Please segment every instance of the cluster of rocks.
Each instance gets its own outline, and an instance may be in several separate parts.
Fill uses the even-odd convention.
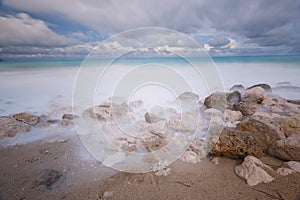
[[[266,172],[262,172],[263,168],[267,168],[252,157],[249,162],[249,156],[253,156],[257,158],[267,155],[279,158],[285,161],[300,161],[300,107],[297,100],[288,100],[279,96],[272,94],[272,90],[270,86],[265,84],[259,84],[246,89],[241,86],[232,87],[234,91],[226,93],[214,93],[205,99],[204,103],[207,108],[204,112],[214,113],[214,117],[223,113],[223,121],[219,122],[224,126],[221,132],[212,133],[212,135],[220,134],[218,139],[215,145],[211,147],[210,154],[214,156],[226,156],[232,158],[245,158],[245,164],[235,170],[240,177],[245,177],[250,185],[257,183],[252,183],[251,178],[247,177],[241,169],[246,166],[249,170],[255,166],[262,168],[254,173],[260,173],[260,176],[264,176],[266,181],[271,180],[266,174]],[[230,119],[235,123],[225,124]],[[216,140],[212,136],[209,140]],[[252,164],[248,164],[251,160]]]
[[[145,153],[167,148],[169,142],[177,143],[187,147],[179,159],[188,163],[197,163],[209,153],[213,156],[224,156],[236,159],[245,159],[244,163],[236,168],[236,173],[247,180],[250,185],[254,185],[260,182],[267,182],[273,179],[265,170],[274,170],[259,161],[257,158],[267,155],[288,161],[284,166],[276,171],[281,174],[287,174],[298,171],[295,167],[300,159],[300,104],[298,100],[289,100],[273,94],[270,86],[266,84],[259,84],[248,88],[238,85],[232,87],[230,92],[216,92],[199,102],[199,96],[190,92],[186,92],[179,96],[177,100],[181,101],[182,109],[180,113],[175,108],[158,106],[148,111],[143,109],[143,101],[118,104],[109,103],[95,106],[84,110],[81,116],[70,114],[64,114],[61,120],[54,120],[45,115],[39,116],[26,112],[0,117],[0,138],[17,136],[29,131],[33,127],[44,127],[52,124],[71,125],[78,119],[97,121],[97,126],[101,125],[101,129],[111,140],[105,141],[106,148],[113,150],[122,150],[129,153],[134,152]],[[111,165],[117,162],[121,162],[125,159],[124,155],[119,153],[104,160],[107,165]],[[166,175],[170,173],[170,168],[164,164],[161,168],[157,167],[156,175]],[[204,138],[195,137],[196,131],[204,133]],[[249,174],[265,177],[263,180],[254,179]],[[181,137],[176,136],[177,131],[181,131]],[[97,130],[91,125],[90,130]],[[199,112],[203,118],[198,116]]]
[[[42,128],[54,125],[68,125],[74,122],[72,121],[78,117],[78,116],[71,114],[65,114],[63,115],[61,120],[57,119],[53,119],[46,115],[36,115],[29,112],[20,112],[22,113],[13,114],[9,116],[0,116],[0,139],[3,139],[9,137],[13,137],[17,136],[22,135],[29,131],[33,128]]]

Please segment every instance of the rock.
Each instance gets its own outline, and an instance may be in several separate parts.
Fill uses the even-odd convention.
[[[167,127],[171,129],[173,129],[177,131],[190,132],[195,132],[197,128],[198,124],[198,113],[192,112],[185,112],[181,113],[176,113],[172,115],[168,121]]]
[[[218,165],[219,163],[219,157],[214,157],[211,161],[214,165]]]
[[[211,149],[210,154],[216,156],[226,156],[232,158],[243,158],[249,155],[255,156],[257,157],[261,157],[265,155],[265,148],[259,144],[259,142],[254,138],[250,132],[236,130],[232,128],[225,127],[222,131],[218,141],[216,142],[215,146]]]
[[[295,171],[289,168],[283,167],[279,168],[276,170],[277,173],[283,176],[289,175],[290,174],[295,173]]]
[[[250,115],[254,114],[257,109],[262,106],[260,104],[262,103],[265,98],[265,93],[266,93],[264,89],[260,87],[255,87],[244,91],[241,95],[241,101],[233,105],[233,109],[239,111],[244,115]]]
[[[277,157],[283,160],[294,161],[300,161],[300,134],[295,134],[288,137],[288,138],[277,141],[270,147],[269,151],[270,155],[276,156]]]
[[[169,117],[166,109],[160,106],[153,106],[155,107],[151,108],[151,111],[146,113],[145,116],[145,121],[149,123],[153,123],[164,120],[167,120],[168,116]]]
[[[229,122],[239,121],[241,120],[243,116],[241,112],[239,111],[234,111],[226,109],[224,113],[225,117],[225,121],[231,121]]]
[[[211,119],[210,118],[218,116],[219,117],[223,117],[223,113],[221,111],[214,108],[210,108],[206,109],[203,113],[204,117],[206,117],[207,119]]]
[[[219,110],[223,112],[226,109],[234,109],[234,105],[238,103],[241,99],[241,94],[237,91],[235,91],[231,93],[219,92],[214,93],[209,96],[205,98],[204,105],[208,108],[214,108]]]
[[[198,154],[190,150],[187,151],[181,155],[180,160],[187,163],[196,163],[200,162],[200,158],[199,158]]]
[[[281,81],[283,82],[279,82],[275,85],[278,86],[291,86],[292,85],[291,82],[287,81]]]
[[[205,140],[201,139],[194,139],[192,143],[189,145],[188,150],[190,150],[196,153],[200,159],[201,159],[207,156],[206,144]]]
[[[155,151],[160,149],[166,145],[167,144],[166,141],[165,141],[160,137],[156,135],[150,134],[140,138],[143,145],[148,151]]]
[[[259,87],[263,88],[266,92],[272,92],[272,89],[270,85],[266,84],[257,84],[250,87],[246,89],[248,90],[254,88]]]
[[[243,120],[237,125],[237,129],[241,131],[246,131],[250,132],[255,139],[262,145],[266,147],[268,147],[272,145],[275,141],[285,138],[284,134],[280,131],[279,127],[273,124],[272,123],[272,119],[266,117],[255,115],[247,117]]]
[[[294,134],[300,134],[300,117],[296,118],[298,117],[294,117],[292,118],[284,118],[282,119],[283,123],[283,127],[282,128],[285,136],[288,137]]]
[[[291,161],[284,163],[291,169],[298,173],[300,173],[300,162],[294,161]]]
[[[111,106],[112,105],[101,105],[93,107],[92,107],[85,110],[82,115],[83,115],[84,118],[94,118],[102,120],[106,120],[110,118],[112,116],[113,110]]]
[[[46,115],[43,115],[39,116],[39,122],[34,126],[40,128],[47,127],[53,125],[57,125],[61,123],[60,120],[56,119],[52,119],[48,116]]]
[[[75,119],[79,118],[79,116],[74,114],[64,114],[62,117],[62,119],[61,124],[64,125],[68,125],[74,122],[74,118]]]
[[[33,113],[25,112],[20,113],[11,115],[17,120],[25,123],[30,125],[34,125],[38,123],[39,119],[39,116],[35,115],[31,114]]]
[[[227,99],[226,97],[228,109],[232,110],[234,109],[234,105],[235,105],[239,102],[241,101],[241,96],[240,92],[236,91],[229,93],[226,94]]]
[[[44,169],[40,171],[35,181],[34,180],[34,185],[39,186],[46,186],[48,189],[51,188],[52,185],[59,181],[59,180],[63,175],[62,173],[56,170],[52,169]]]
[[[169,163],[166,161],[159,161],[158,164],[157,162],[153,168],[154,174],[157,176],[166,176],[170,174],[171,172],[171,168],[169,167]]]
[[[239,84],[237,85],[233,85],[230,89],[230,91],[235,91],[242,92],[246,89],[245,88],[243,85]]]
[[[246,102],[242,101],[234,105],[234,110],[240,111],[243,115],[250,115],[254,114],[259,106],[256,102]]]
[[[242,101],[247,102],[254,102],[259,104],[264,100],[266,91],[261,87],[254,87],[252,88],[250,90],[250,88],[245,91],[241,94],[241,97]]]
[[[19,121],[12,117],[7,117],[4,116],[0,117],[0,139],[7,137],[12,137],[23,134],[27,132],[31,129],[31,127],[30,125],[23,122]]]
[[[224,111],[226,108],[227,101],[226,100],[226,93],[222,92],[218,92],[214,93],[205,98],[204,105],[208,108],[213,108],[217,109],[221,111]]]
[[[150,132],[161,137],[166,137],[167,135],[166,121],[159,121],[155,123],[153,123],[148,127],[149,131]]]
[[[285,176],[293,173],[300,173],[300,162],[294,161],[291,161],[284,163],[283,166],[282,166],[275,171],[281,175]]]
[[[267,183],[272,181],[274,178],[268,174],[265,170],[269,170],[272,171],[272,169],[268,166],[263,163],[258,159],[252,156],[247,156],[242,164],[235,167],[235,172],[240,178],[245,179],[248,185],[253,186],[263,182],[263,183]]]
[[[300,105],[300,100],[287,100],[288,103],[297,104],[295,105]]]

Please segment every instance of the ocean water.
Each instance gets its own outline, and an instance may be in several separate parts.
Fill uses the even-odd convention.
[[[275,88],[274,92],[290,99],[300,99],[300,56],[265,56],[263,57],[221,57],[210,59],[196,58],[182,59],[178,58],[132,59],[120,59],[113,62],[106,60],[92,60],[83,62],[79,60],[67,61],[4,62],[0,64],[0,115],[7,115],[19,112],[28,111],[39,114],[49,113],[53,110],[72,106],[73,91],[80,87],[83,92],[79,94],[75,98],[84,100],[88,98],[93,100],[95,104],[107,102],[111,96],[127,101],[142,100],[147,109],[155,105],[167,105],[173,103],[176,95],[187,90],[198,94],[201,99],[205,98],[208,94],[217,90],[229,90],[234,84],[241,84],[247,87],[259,83],[266,83]]]

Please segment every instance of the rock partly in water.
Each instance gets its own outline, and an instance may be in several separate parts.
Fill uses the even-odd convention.
[[[208,108],[213,108],[217,109],[221,111],[224,111],[226,108],[227,101],[226,100],[226,93],[224,92],[216,92],[205,98],[204,105]]]
[[[74,123],[74,120],[78,118],[79,118],[79,116],[74,114],[64,114],[62,117],[62,119],[61,124],[64,125],[68,125]]]
[[[27,132],[31,129],[31,127],[30,125],[23,122],[19,121],[12,117],[7,117],[4,116],[0,117],[0,139],[7,137],[12,137],[23,134]]]
[[[295,134],[288,137],[288,138],[277,141],[270,147],[269,151],[270,155],[276,156],[277,157],[283,160],[294,161],[300,161],[300,134]]]
[[[245,131],[241,131],[231,128],[225,127],[222,131],[218,141],[216,142],[215,146],[211,149],[210,154],[214,155],[215,156],[226,156],[232,158],[243,158],[249,155],[255,156],[257,157],[261,157],[265,155],[265,148],[254,138],[250,132]]]
[[[37,186],[44,186],[48,188],[49,189],[51,189],[51,186],[57,182],[59,181],[59,180],[63,175],[62,173],[56,170],[52,169],[44,169],[40,171],[35,181],[34,180],[34,185]]]
[[[272,89],[270,85],[262,83],[263,84],[256,84],[246,89],[248,90],[254,88],[259,87],[263,88],[266,92],[272,92]]]
[[[230,89],[230,91],[237,91],[241,93],[242,92],[246,89],[245,88],[243,85],[239,84],[235,85],[233,85]]]
[[[95,118],[101,120],[108,120],[112,115],[113,110],[111,105],[101,105],[93,107],[92,107],[85,110],[82,115],[83,115],[84,118]]]
[[[266,170],[268,170],[272,171],[272,169],[268,166],[263,163],[258,159],[252,156],[247,156],[242,164],[235,167],[235,172],[240,178],[245,179],[248,185],[253,186],[254,186],[260,183],[266,183],[271,182],[274,178],[268,174]]]
[[[218,92],[214,93],[209,96],[205,98],[204,105],[208,108],[213,108],[223,111],[226,109],[234,109],[234,105],[238,103],[241,99],[241,94],[237,91],[233,91],[235,92],[228,93],[222,92]]]
[[[39,120],[39,116],[35,115],[31,114],[33,113],[27,112],[20,112],[22,113],[13,114],[12,117],[19,121],[20,121],[32,126],[33,125],[37,124]]]
[[[61,121],[57,119],[53,119],[51,118],[47,115],[46,115],[42,114],[44,115],[39,116],[39,121],[35,126],[35,127],[40,128],[48,127],[53,125],[57,125],[61,123]]]
[[[145,136],[140,137],[141,142],[144,147],[149,151],[155,151],[160,149],[166,146],[167,142],[159,136],[154,134],[150,134],[152,133],[148,134],[144,134]]]

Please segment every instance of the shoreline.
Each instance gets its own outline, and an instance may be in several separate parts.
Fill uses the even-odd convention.
[[[65,113],[60,121],[44,116],[37,116],[30,113],[22,113],[1,117],[2,123],[6,120],[15,125],[19,131],[13,135],[3,135],[7,130],[14,131],[8,127],[3,126],[1,132],[1,138],[9,137],[17,139],[27,134],[31,128],[36,134],[45,134],[41,138],[17,142],[9,144],[1,143],[0,154],[1,159],[0,174],[0,199],[40,199],[47,198],[66,199],[154,199],[219,199],[223,197],[230,199],[300,199],[300,174],[289,168],[285,168],[287,161],[300,160],[296,151],[295,157],[287,158],[279,149],[280,142],[299,135],[297,126],[286,127],[285,121],[292,120],[300,120],[300,106],[298,101],[291,101],[274,95],[268,90],[273,89],[264,83],[252,88],[245,88],[239,92],[230,92],[219,95],[218,93],[212,94],[206,98],[202,107],[203,120],[209,122],[218,119],[225,127],[222,131],[220,137],[211,148],[208,155],[202,152],[207,148],[200,143],[191,144],[181,158],[167,166],[163,166],[155,171],[146,174],[119,172],[102,164],[93,158],[83,145],[73,125],[81,116]],[[164,140],[168,141],[170,132],[164,132],[153,130],[153,126],[163,120],[152,110],[140,125],[152,134],[144,136],[151,143],[145,143],[141,140],[142,145],[138,146],[137,138],[123,138],[118,142],[121,133],[114,132],[118,147],[128,152],[140,151],[150,152],[158,148],[164,148]],[[273,179],[267,183],[258,183],[253,186],[237,174],[236,168],[244,163],[247,156],[256,156],[266,166],[262,167],[256,166],[270,175]],[[110,119],[115,111],[108,105],[101,105],[97,110],[88,108],[82,118],[88,119],[92,118],[104,122]],[[169,122],[163,125],[170,129],[178,129],[189,132],[193,130],[193,124],[187,123],[185,129],[177,126],[174,120],[175,112],[170,109],[170,113],[163,117]],[[180,98],[188,102],[198,99],[196,94],[184,93]],[[270,136],[272,139],[258,137],[257,132],[273,130]],[[290,173],[283,175],[278,172],[282,167]],[[246,143],[246,147],[240,146],[249,141],[240,135],[251,138],[251,143]],[[139,101],[131,105],[135,109],[140,106]],[[122,114],[124,107],[120,106],[117,113]],[[230,134],[237,134],[228,139],[227,137],[228,129]],[[41,174],[46,169],[50,169],[49,174]],[[224,103],[224,116],[220,112]],[[213,131],[208,128],[202,127],[206,131]],[[118,163],[122,161],[113,162],[112,166]],[[256,123],[262,123],[264,128],[258,129],[263,126]],[[209,137],[207,143],[214,138]],[[241,152],[240,147],[246,148]],[[254,147],[256,151],[249,151]],[[277,132],[279,127],[282,132]],[[226,97],[225,103],[222,97]],[[141,119],[137,118],[139,124]],[[288,186],[284,189],[282,185]]]

